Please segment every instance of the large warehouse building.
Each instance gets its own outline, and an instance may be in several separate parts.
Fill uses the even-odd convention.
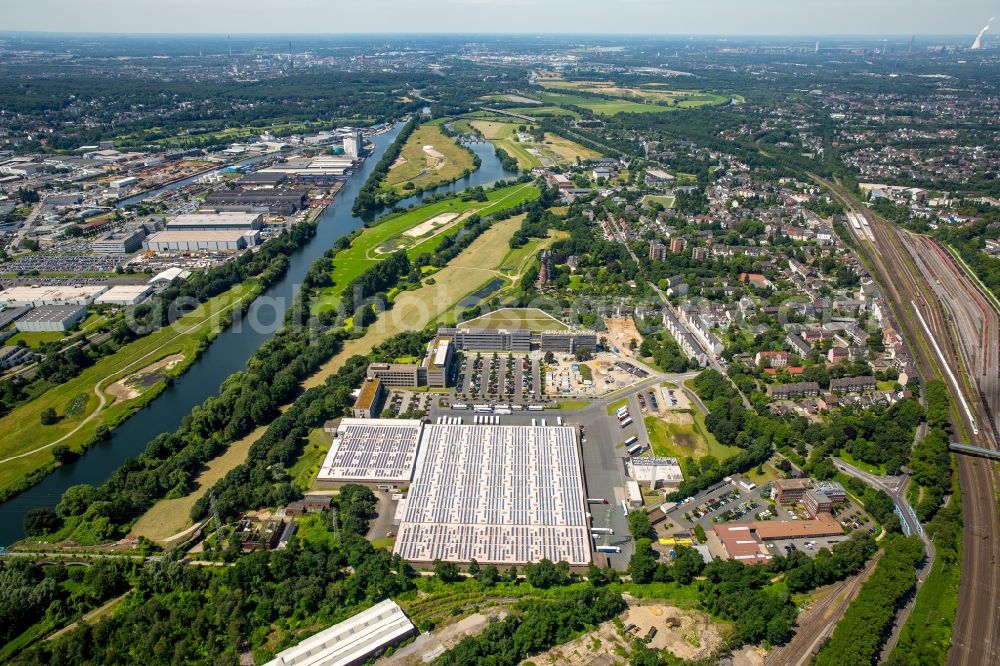
[[[264,666],[350,666],[369,662],[388,647],[397,644],[418,633],[415,626],[396,603],[388,599],[304,640],[294,647],[279,652],[272,661],[268,662]]]
[[[263,215],[258,212],[218,212],[216,213],[197,213],[180,215],[168,222],[167,227],[170,230],[199,231],[241,230],[249,231],[262,229],[263,225]]]
[[[373,485],[403,485],[410,481],[416,456],[423,422],[415,419],[373,419],[343,418],[339,424],[330,449],[320,468],[317,478],[317,487],[336,488],[349,483],[359,483]]]
[[[549,559],[583,567],[591,560],[591,536],[588,528],[580,452],[574,427],[446,425],[425,425],[412,480],[393,550],[406,560],[428,564],[437,559],[454,562],[477,562],[508,565]]]
[[[78,305],[50,305],[36,308],[17,320],[15,326],[18,331],[25,332],[60,332],[69,330],[79,322],[86,318],[87,312],[86,306]]]
[[[197,230],[193,231],[168,229],[151,235],[143,241],[143,248],[153,252],[167,252],[178,251],[182,252],[203,251],[219,252],[224,251],[239,251],[258,244],[260,232],[256,230],[246,231],[241,229],[225,230]]]
[[[108,290],[108,286],[71,286],[51,285],[49,286],[14,286],[0,292],[0,305],[9,306],[76,305],[89,305],[101,294]]]

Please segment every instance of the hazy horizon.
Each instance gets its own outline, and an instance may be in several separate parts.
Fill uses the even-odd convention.
[[[2,31],[80,34],[188,35],[238,34],[257,35],[291,34],[312,35],[432,35],[475,34],[651,36],[748,37],[890,36],[895,35],[958,36],[975,35],[1000,9],[998,0],[962,0],[948,4],[930,0],[756,0],[708,0],[687,4],[666,0],[432,0],[418,3],[411,0],[373,0],[349,5],[321,0],[291,0],[285,4],[255,0],[221,0],[214,2],[179,0],[140,7],[126,0],[37,0],[8,7]]]

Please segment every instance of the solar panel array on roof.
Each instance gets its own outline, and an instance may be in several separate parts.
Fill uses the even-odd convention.
[[[588,531],[580,456],[573,427],[491,426],[434,424],[425,426],[403,518],[394,549],[405,559],[416,561],[468,561],[473,558],[482,563],[513,563],[535,561],[546,558],[584,564],[590,561],[590,535]]]
[[[409,482],[416,456],[422,424],[420,420],[345,419],[341,421],[330,449],[319,471],[318,481],[337,482],[366,481]]]

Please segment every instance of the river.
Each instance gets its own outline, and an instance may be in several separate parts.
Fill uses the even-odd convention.
[[[144,409],[138,412],[117,428],[111,439],[93,446],[76,462],[62,466],[37,485],[0,506],[0,544],[9,545],[25,536],[22,523],[25,513],[32,508],[41,506],[54,507],[68,487],[78,484],[100,485],[129,457],[140,454],[148,442],[160,434],[178,429],[183,417],[210,396],[217,395],[223,381],[233,373],[245,368],[249,358],[274,332],[276,323],[280,323],[310,265],[342,236],[363,225],[362,220],[352,215],[351,211],[355,198],[370,173],[402,127],[398,124],[392,131],[373,137],[374,149],[359,171],[348,180],[331,205],[320,215],[317,235],[305,246],[290,256],[290,266],[284,277],[269,288],[252,304],[244,322],[255,321],[259,326],[240,325],[224,330],[193,365]],[[467,178],[401,201],[398,205],[405,207],[419,202],[425,197],[442,192],[457,192],[469,187],[486,184],[516,175],[504,170],[496,158],[491,143],[466,144],[481,158],[481,167]],[[179,184],[170,184],[166,188],[175,189]]]

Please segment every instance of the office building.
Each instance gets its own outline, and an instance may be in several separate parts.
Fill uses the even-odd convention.
[[[386,392],[379,378],[365,380],[358,396],[352,408],[352,414],[354,418],[363,419],[373,419],[377,418],[383,407],[386,396]]]
[[[772,497],[777,503],[782,504],[798,502],[802,500],[806,491],[811,487],[811,482],[807,479],[777,479],[773,482],[772,489]]]
[[[445,338],[437,338],[429,342],[423,365],[427,386],[434,388],[447,388],[450,371],[454,356],[454,346],[451,339]]]
[[[426,369],[419,365],[414,363],[399,364],[395,363],[372,363],[367,367],[366,377],[370,379],[379,378],[385,387],[396,388],[410,388],[423,386],[427,384]]]
[[[816,490],[824,494],[834,503],[844,502],[846,499],[846,491],[840,483],[833,481],[821,481],[816,485]]]
[[[809,515],[815,518],[822,513],[830,514],[832,510],[832,501],[823,493],[817,490],[812,489],[807,491],[804,495],[802,503]]]
[[[540,347],[542,351],[547,351],[567,353],[574,353],[580,350],[596,351],[598,341],[596,333],[552,332],[542,332],[540,336]]]
[[[114,232],[106,234],[91,243],[91,249],[96,254],[129,254],[138,250],[142,247],[142,240],[145,236],[145,231],[142,227],[130,231]]]
[[[451,337],[456,349],[466,351],[526,352],[530,351],[531,339],[530,331],[526,329],[493,329],[471,328],[466,329],[458,328],[442,328],[438,330],[438,337]]]

